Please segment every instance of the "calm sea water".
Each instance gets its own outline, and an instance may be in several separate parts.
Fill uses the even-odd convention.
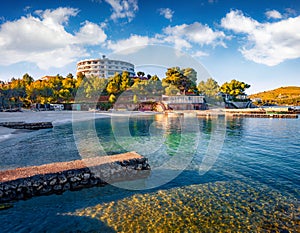
[[[2,141],[0,145],[1,170],[24,166],[37,165],[54,162],[71,160],[98,155],[113,154],[134,150],[147,157],[152,168],[152,173],[147,179],[81,190],[74,192],[66,192],[62,195],[39,197],[14,203],[14,207],[0,212],[1,231],[8,232],[161,232],[299,232],[300,226],[300,119],[235,119],[222,117],[209,119],[196,118],[168,117],[158,115],[150,117],[117,117],[77,123],[58,126],[51,130],[44,130],[23,134],[18,137]]]

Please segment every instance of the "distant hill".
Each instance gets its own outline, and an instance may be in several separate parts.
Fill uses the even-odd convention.
[[[250,95],[250,98],[254,100],[257,99],[255,100],[261,99],[262,103],[260,104],[264,104],[269,103],[269,104],[288,105],[300,105],[300,87],[294,86],[289,86],[285,87],[281,87],[273,90],[261,92],[259,93]]]

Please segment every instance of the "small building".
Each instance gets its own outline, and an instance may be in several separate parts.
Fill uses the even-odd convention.
[[[163,95],[162,98],[162,103],[170,108],[174,110],[207,110],[208,108],[205,98],[205,96],[201,95],[181,95],[169,96]]]

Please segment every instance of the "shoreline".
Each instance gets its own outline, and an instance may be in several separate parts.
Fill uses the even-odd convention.
[[[159,114],[155,112],[145,112],[123,111],[104,112],[94,111],[74,111],[70,110],[56,111],[42,111],[36,112],[29,110],[25,109],[21,112],[0,112],[0,122],[24,122],[28,123],[47,122],[51,122],[54,127],[74,122],[93,120],[104,118],[108,118],[116,116],[149,116]],[[24,134],[27,134],[32,132],[31,130],[27,130],[13,129],[0,126],[0,142],[2,142],[14,138],[16,138]]]
[[[156,112],[147,112],[125,111],[113,111],[109,112],[109,111],[105,112],[95,111],[74,111],[70,110],[56,111],[44,111],[36,112],[28,110],[24,110],[21,112],[0,112],[0,122],[24,122],[28,123],[45,122],[51,122],[54,126],[81,120],[82,121],[96,119],[104,118],[108,118],[114,116],[149,116],[159,114],[161,113]]]

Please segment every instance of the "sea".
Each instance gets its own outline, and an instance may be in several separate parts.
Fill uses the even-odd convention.
[[[0,211],[1,232],[217,232],[300,232],[300,119],[235,118],[223,116],[200,117],[176,115],[158,115],[148,116],[119,116],[57,125],[52,129],[24,132],[19,132],[18,136],[4,136],[0,143],[0,170],[87,158],[91,157],[117,154],[133,150],[147,158],[152,169],[148,178],[128,181],[74,191],[68,191],[60,195],[42,196],[23,201],[14,202],[12,208]]]

